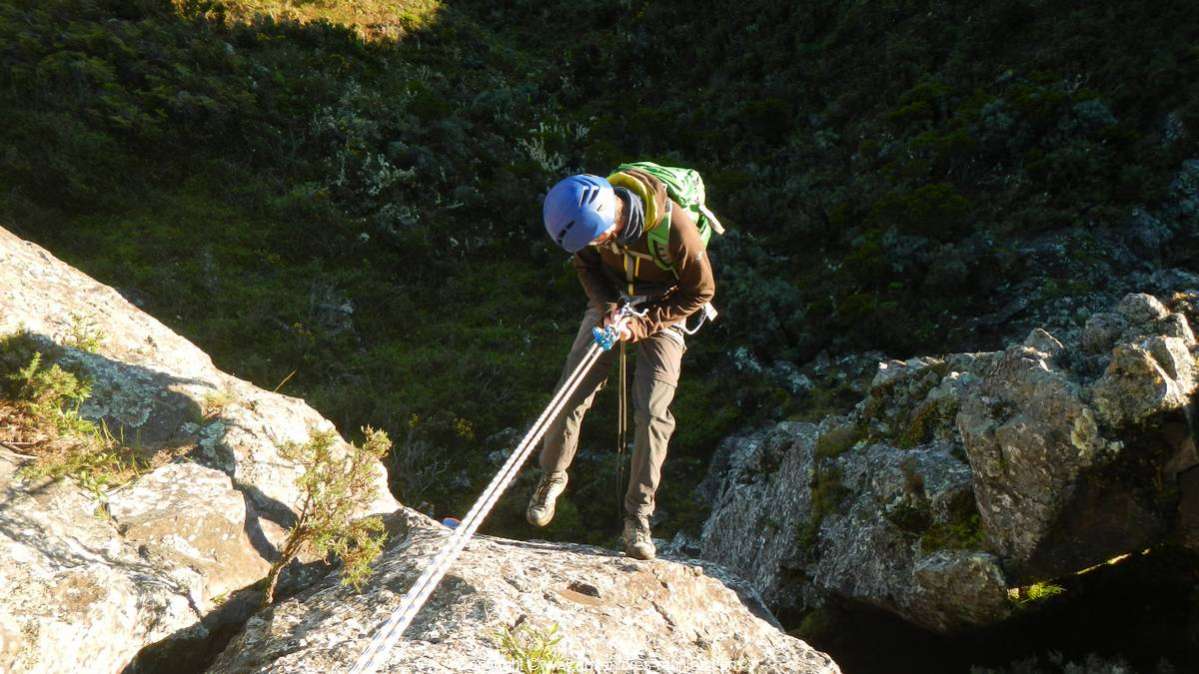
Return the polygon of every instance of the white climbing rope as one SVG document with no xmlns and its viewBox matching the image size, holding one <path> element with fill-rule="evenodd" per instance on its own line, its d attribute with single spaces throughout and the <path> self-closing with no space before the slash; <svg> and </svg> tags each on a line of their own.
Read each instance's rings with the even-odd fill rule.
<svg viewBox="0 0 1199 674">
<path fill-rule="evenodd" d="M 400 605 L 372 638 L 352 669 L 350 674 L 374 674 L 382 659 L 401 636 L 500 497 L 510 484 L 533 449 L 599 358 L 604 350 L 599 344 L 593 343 L 569 378 L 565 381 L 546 408 L 473 506 L 434 558 L 402 599 Z"/>
</svg>

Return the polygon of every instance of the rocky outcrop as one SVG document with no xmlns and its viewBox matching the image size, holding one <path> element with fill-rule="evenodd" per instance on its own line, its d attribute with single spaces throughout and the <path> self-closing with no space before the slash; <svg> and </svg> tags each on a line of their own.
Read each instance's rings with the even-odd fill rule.
<svg viewBox="0 0 1199 674">
<path fill-rule="evenodd" d="M 837 420 L 820 425 L 788 422 L 752 436 L 727 440 L 732 465 L 701 536 L 700 553 L 750 579 L 775 610 L 799 611 L 820 606 L 831 595 L 889 609 L 929 629 L 944 631 L 993 622 L 1009 614 L 1006 583 L 995 556 L 970 548 L 973 505 L 969 468 L 943 441 L 909 449 L 854 440 L 855 427 Z"/>
<path fill-rule="evenodd" d="M 397 646 L 387 656 L 379 672 L 507 672 L 513 664 L 501 647 L 504 633 L 518 635 L 524 630 L 561 639 L 553 649 L 564 667 L 576 666 L 581 671 L 648 671 L 672 673 L 736 672 L 834 673 L 840 671 L 830 658 L 780 631 L 751 589 L 734 592 L 739 583 L 717 568 L 679 561 L 638 562 L 604 549 L 579 545 L 520 542 L 480 536 L 471 542 Z M 312 589 L 254 617 L 211 669 L 210 674 L 257 672 L 273 674 L 348 671 L 376 629 L 386 621 L 408 588 L 448 535 L 448 530 L 408 510 L 391 519 L 399 531 L 363 593 L 343 587 L 332 574 Z"/>
<path fill-rule="evenodd" d="M 702 555 L 749 577 L 774 609 L 805 611 L 833 597 L 882 607 L 924 627 L 944 632 L 993 623 L 1010 614 L 1007 587 L 1060 576 L 1177 535 L 1177 474 L 1198 463 L 1190 420 L 1197 385 L 1194 292 L 1173 294 L 1168 305 L 1147 294 L 1128 295 L 1110 311 L 1093 314 L 1055 335 L 1040 329 L 1002 351 L 881 362 L 868 394 L 848 416 L 827 418 L 819 424 L 788 423 L 726 442 L 714 464 L 721 472 L 710 477 L 713 510 L 698 544 Z"/>
<path fill-rule="evenodd" d="M 1130 550 L 1145 548 L 1169 534 L 1177 495 L 1166 492 L 1182 466 L 1176 466 L 1175 455 L 1184 449 L 1191 433 L 1187 414 L 1196 389 L 1194 339 L 1186 315 L 1170 311 L 1151 295 L 1129 295 L 1111 312 L 1092 316 L 1080 330 L 1065 337 L 1069 348 L 1036 331 L 1029 339 L 998 354 L 992 371 L 963 399 L 957 422 L 975 477 L 975 490 L 988 543 L 1002 557 L 1014 583 L 1059 576 Z"/>
<path fill-rule="evenodd" d="M 229 595 L 263 578 L 299 505 L 295 479 L 302 469 L 278 453 L 284 442 L 304 442 L 313 430 L 333 427 L 300 399 L 268 392 L 216 369 L 207 355 L 108 288 L 51 256 L 48 252 L 0 228 L 0 337 L 22 330 L 44 345 L 62 351 L 58 361 L 85 374 L 93 383 L 92 393 L 80 410 L 151 461 L 152 468 L 123 487 L 96 495 L 68 481 L 50 482 L 21 479 L 16 470 L 33 459 L 5 449 L 0 462 L 0 672 L 116 672 L 127 666 L 142 648 L 168 638 L 203 640 L 224 621 L 245 620 L 247 610 L 229 612 Z M 377 468 L 372 512 L 390 513 L 398 506 L 387 490 L 385 471 Z"/>
</svg>

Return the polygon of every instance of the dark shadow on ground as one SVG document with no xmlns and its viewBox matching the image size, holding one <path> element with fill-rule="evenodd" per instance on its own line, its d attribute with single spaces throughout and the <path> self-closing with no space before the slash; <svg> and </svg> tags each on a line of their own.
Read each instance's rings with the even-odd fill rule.
<svg viewBox="0 0 1199 674">
<path fill-rule="evenodd" d="M 797 625 L 800 616 L 780 615 L 795 635 L 833 656 L 846 674 L 962 674 L 974 667 L 997 669 L 1038 656 L 1048 672 L 1061 672 L 1061 668 L 1047 666 L 1049 653 L 1060 653 L 1066 661 L 1082 665 L 1089 654 L 1126 661 L 1133 672 L 1154 673 L 1165 660 L 1178 672 L 1199 671 L 1199 607 L 1194 600 L 1199 581 L 1195 557 L 1177 548 L 1164 548 L 1145 554 L 1135 554 L 1120 565 L 1105 565 L 1085 574 L 1057 581 L 1066 591 L 1039 604 L 1024 607 L 1014 617 L 995 627 L 949 636 L 927 632 L 881 610 L 857 604 L 829 604 L 823 627 L 807 635 Z"/>
</svg>

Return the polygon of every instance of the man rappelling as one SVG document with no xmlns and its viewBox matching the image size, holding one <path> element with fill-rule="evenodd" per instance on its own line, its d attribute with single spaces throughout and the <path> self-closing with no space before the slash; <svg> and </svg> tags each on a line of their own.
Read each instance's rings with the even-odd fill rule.
<svg viewBox="0 0 1199 674">
<path fill-rule="evenodd" d="M 606 179 L 588 174 L 573 175 L 557 183 L 547 194 L 543 209 L 544 224 L 551 239 L 569 253 L 589 302 L 559 381 L 561 387 L 591 347 L 595 328 L 605 329 L 622 343 L 636 345 L 636 368 L 633 386 L 635 429 L 629 484 L 624 499 L 623 538 L 626 554 L 638 559 L 655 558 L 650 526 L 662 465 L 675 424 L 670 408 L 680 374 L 689 317 L 698 313 L 701 320 L 716 314 L 709 303 L 715 293 L 715 281 L 705 247 L 712 230 L 721 231 L 719 223 L 703 205 L 703 186 L 697 172 L 641 162 L 623 165 Z M 529 523 L 545 527 L 554 517 L 555 503 L 568 484 L 567 471 L 576 453 L 582 420 L 608 376 L 614 354 L 609 349 L 586 374 L 560 414 L 547 428 L 540 455 L 541 477 L 526 510 Z M 637 306 L 636 311 L 620 310 L 627 302 Z"/>
<path fill-rule="evenodd" d="M 649 529 L 655 495 L 674 422 L 669 409 L 677 384 L 686 335 L 693 334 L 706 319 L 716 317 L 710 303 L 716 284 L 704 249 L 712 231 L 723 232 L 719 222 L 704 205 L 704 188 L 698 172 L 642 162 L 622 165 L 607 180 L 591 175 L 576 175 L 560 181 L 547 195 L 543 212 L 546 229 L 556 243 L 574 255 L 573 262 L 588 297 L 588 307 L 553 398 L 465 516 L 456 523 L 444 545 L 405 594 L 401 602 L 359 656 L 351 674 L 371 674 L 407 628 L 540 441 L 542 476 L 526 511 L 530 523 L 545 527 L 553 518 L 555 502 L 567 485 L 567 470 L 576 451 L 581 421 L 611 367 L 613 343 L 620 342 L 622 366 L 625 344 L 637 344 L 637 364 L 634 387 L 636 431 L 630 483 L 624 501 L 624 541 L 626 553 L 638 559 L 653 559 L 656 553 Z M 686 318 L 699 313 L 699 324 L 689 330 Z"/>
</svg>

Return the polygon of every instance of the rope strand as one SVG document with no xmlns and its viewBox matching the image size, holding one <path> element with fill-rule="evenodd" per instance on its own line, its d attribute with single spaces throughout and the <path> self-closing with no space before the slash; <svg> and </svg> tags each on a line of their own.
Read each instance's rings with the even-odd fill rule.
<svg viewBox="0 0 1199 674">
<path fill-rule="evenodd" d="M 618 521 L 623 518 L 624 454 L 627 444 L 627 365 L 626 344 L 623 340 L 620 345 L 619 390 L 617 447 L 618 461 L 617 472 L 618 476 L 617 489 Z"/>
<path fill-rule="evenodd" d="M 374 674 L 382 658 L 401 636 L 456 559 L 514 478 L 533 449 L 599 358 L 603 351 L 597 343 L 592 345 L 569 378 L 563 383 L 547 407 L 461 522 L 432 561 L 402 599 L 400 604 L 386 622 L 372 638 L 352 669 L 350 674 Z"/>
</svg>

